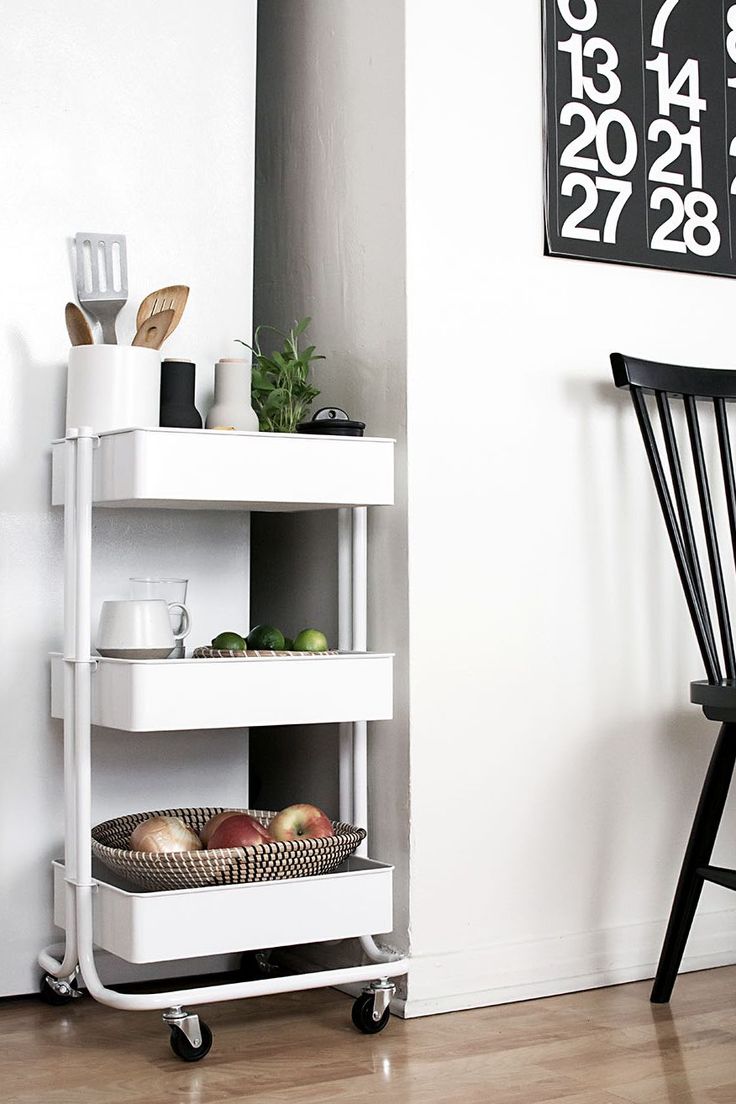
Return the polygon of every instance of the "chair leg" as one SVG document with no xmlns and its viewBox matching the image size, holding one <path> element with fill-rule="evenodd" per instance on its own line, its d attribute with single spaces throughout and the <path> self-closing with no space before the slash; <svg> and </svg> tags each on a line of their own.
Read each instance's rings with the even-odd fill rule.
<svg viewBox="0 0 736 1104">
<path fill-rule="evenodd" d="M 675 895 L 656 975 L 650 998 L 652 1003 L 668 1003 L 672 993 L 703 886 L 703 879 L 697 871 L 709 863 L 722 817 L 736 761 L 736 723 L 727 723 L 722 725 L 714 750 L 698 804 Z"/>
</svg>

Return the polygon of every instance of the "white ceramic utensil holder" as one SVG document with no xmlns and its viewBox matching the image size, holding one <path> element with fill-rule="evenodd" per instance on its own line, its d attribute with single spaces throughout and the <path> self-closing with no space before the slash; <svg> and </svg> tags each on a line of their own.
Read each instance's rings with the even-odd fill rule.
<svg viewBox="0 0 736 1104">
<path fill-rule="evenodd" d="M 88 425 L 98 432 L 133 427 L 157 427 L 159 422 L 160 384 L 160 351 L 153 349 L 121 345 L 87 345 L 70 348 L 68 364 L 66 422 L 67 429 Z"/>
</svg>

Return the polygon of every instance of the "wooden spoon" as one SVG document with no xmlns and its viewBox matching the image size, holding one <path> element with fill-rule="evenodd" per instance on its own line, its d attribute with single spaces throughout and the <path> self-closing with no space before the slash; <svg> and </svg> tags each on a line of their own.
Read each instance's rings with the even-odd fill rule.
<svg viewBox="0 0 736 1104">
<path fill-rule="evenodd" d="M 171 326 L 174 316 L 174 312 L 171 308 L 156 313 L 143 321 L 138 330 L 131 345 L 155 349 L 159 349 L 170 331 Z"/>
<path fill-rule="evenodd" d="M 136 318 L 136 325 L 139 330 L 145 321 L 156 314 L 169 309 L 173 310 L 173 320 L 169 330 L 169 334 L 173 332 L 178 325 L 188 300 L 189 288 L 184 285 L 173 285 L 153 292 L 146 296 L 139 307 Z"/>
<path fill-rule="evenodd" d="M 69 339 L 72 346 L 90 345 L 94 343 L 93 335 L 87 318 L 76 304 L 69 302 L 65 308 L 65 318 Z"/>
</svg>

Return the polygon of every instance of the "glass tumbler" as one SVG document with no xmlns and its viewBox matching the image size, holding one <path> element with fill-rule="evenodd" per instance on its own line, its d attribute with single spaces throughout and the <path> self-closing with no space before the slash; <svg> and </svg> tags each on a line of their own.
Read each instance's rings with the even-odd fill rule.
<svg viewBox="0 0 736 1104">
<path fill-rule="evenodd" d="M 130 597 L 136 599 L 162 599 L 167 602 L 185 603 L 188 589 L 188 580 L 183 578 L 164 578 L 130 577 Z M 172 632 L 177 636 L 182 630 L 183 615 L 179 609 L 170 610 L 170 617 Z M 180 641 L 170 655 L 170 659 L 184 658 L 185 654 L 184 643 Z"/>
</svg>

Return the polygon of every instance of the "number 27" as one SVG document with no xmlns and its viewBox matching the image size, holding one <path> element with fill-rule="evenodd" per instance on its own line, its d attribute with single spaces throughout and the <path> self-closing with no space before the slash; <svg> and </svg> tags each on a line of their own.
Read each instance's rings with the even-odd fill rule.
<svg viewBox="0 0 736 1104">
<path fill-rule="evenodd" d="M 580 240 L 601 241 L 601 235 L 598 229 L 584 227 L 579 224 L 597 209 L 600 191 L 609 191 L 614 193 L 614 198 L 605 221 L 602 239 L 604 243 L 615 244 L 618 224 L 622 212 L 632 193 L 632 182 L 600 177 L 596 177 L 594 181 L 584 173 L 574 172 L 568 174 L 561 183 L 561 194 L 570 198 L 576 188 L 582 188 L 585 194 L 582 204 L 566 218 L 560 232 L 561 236 Z"/>
</svg>

